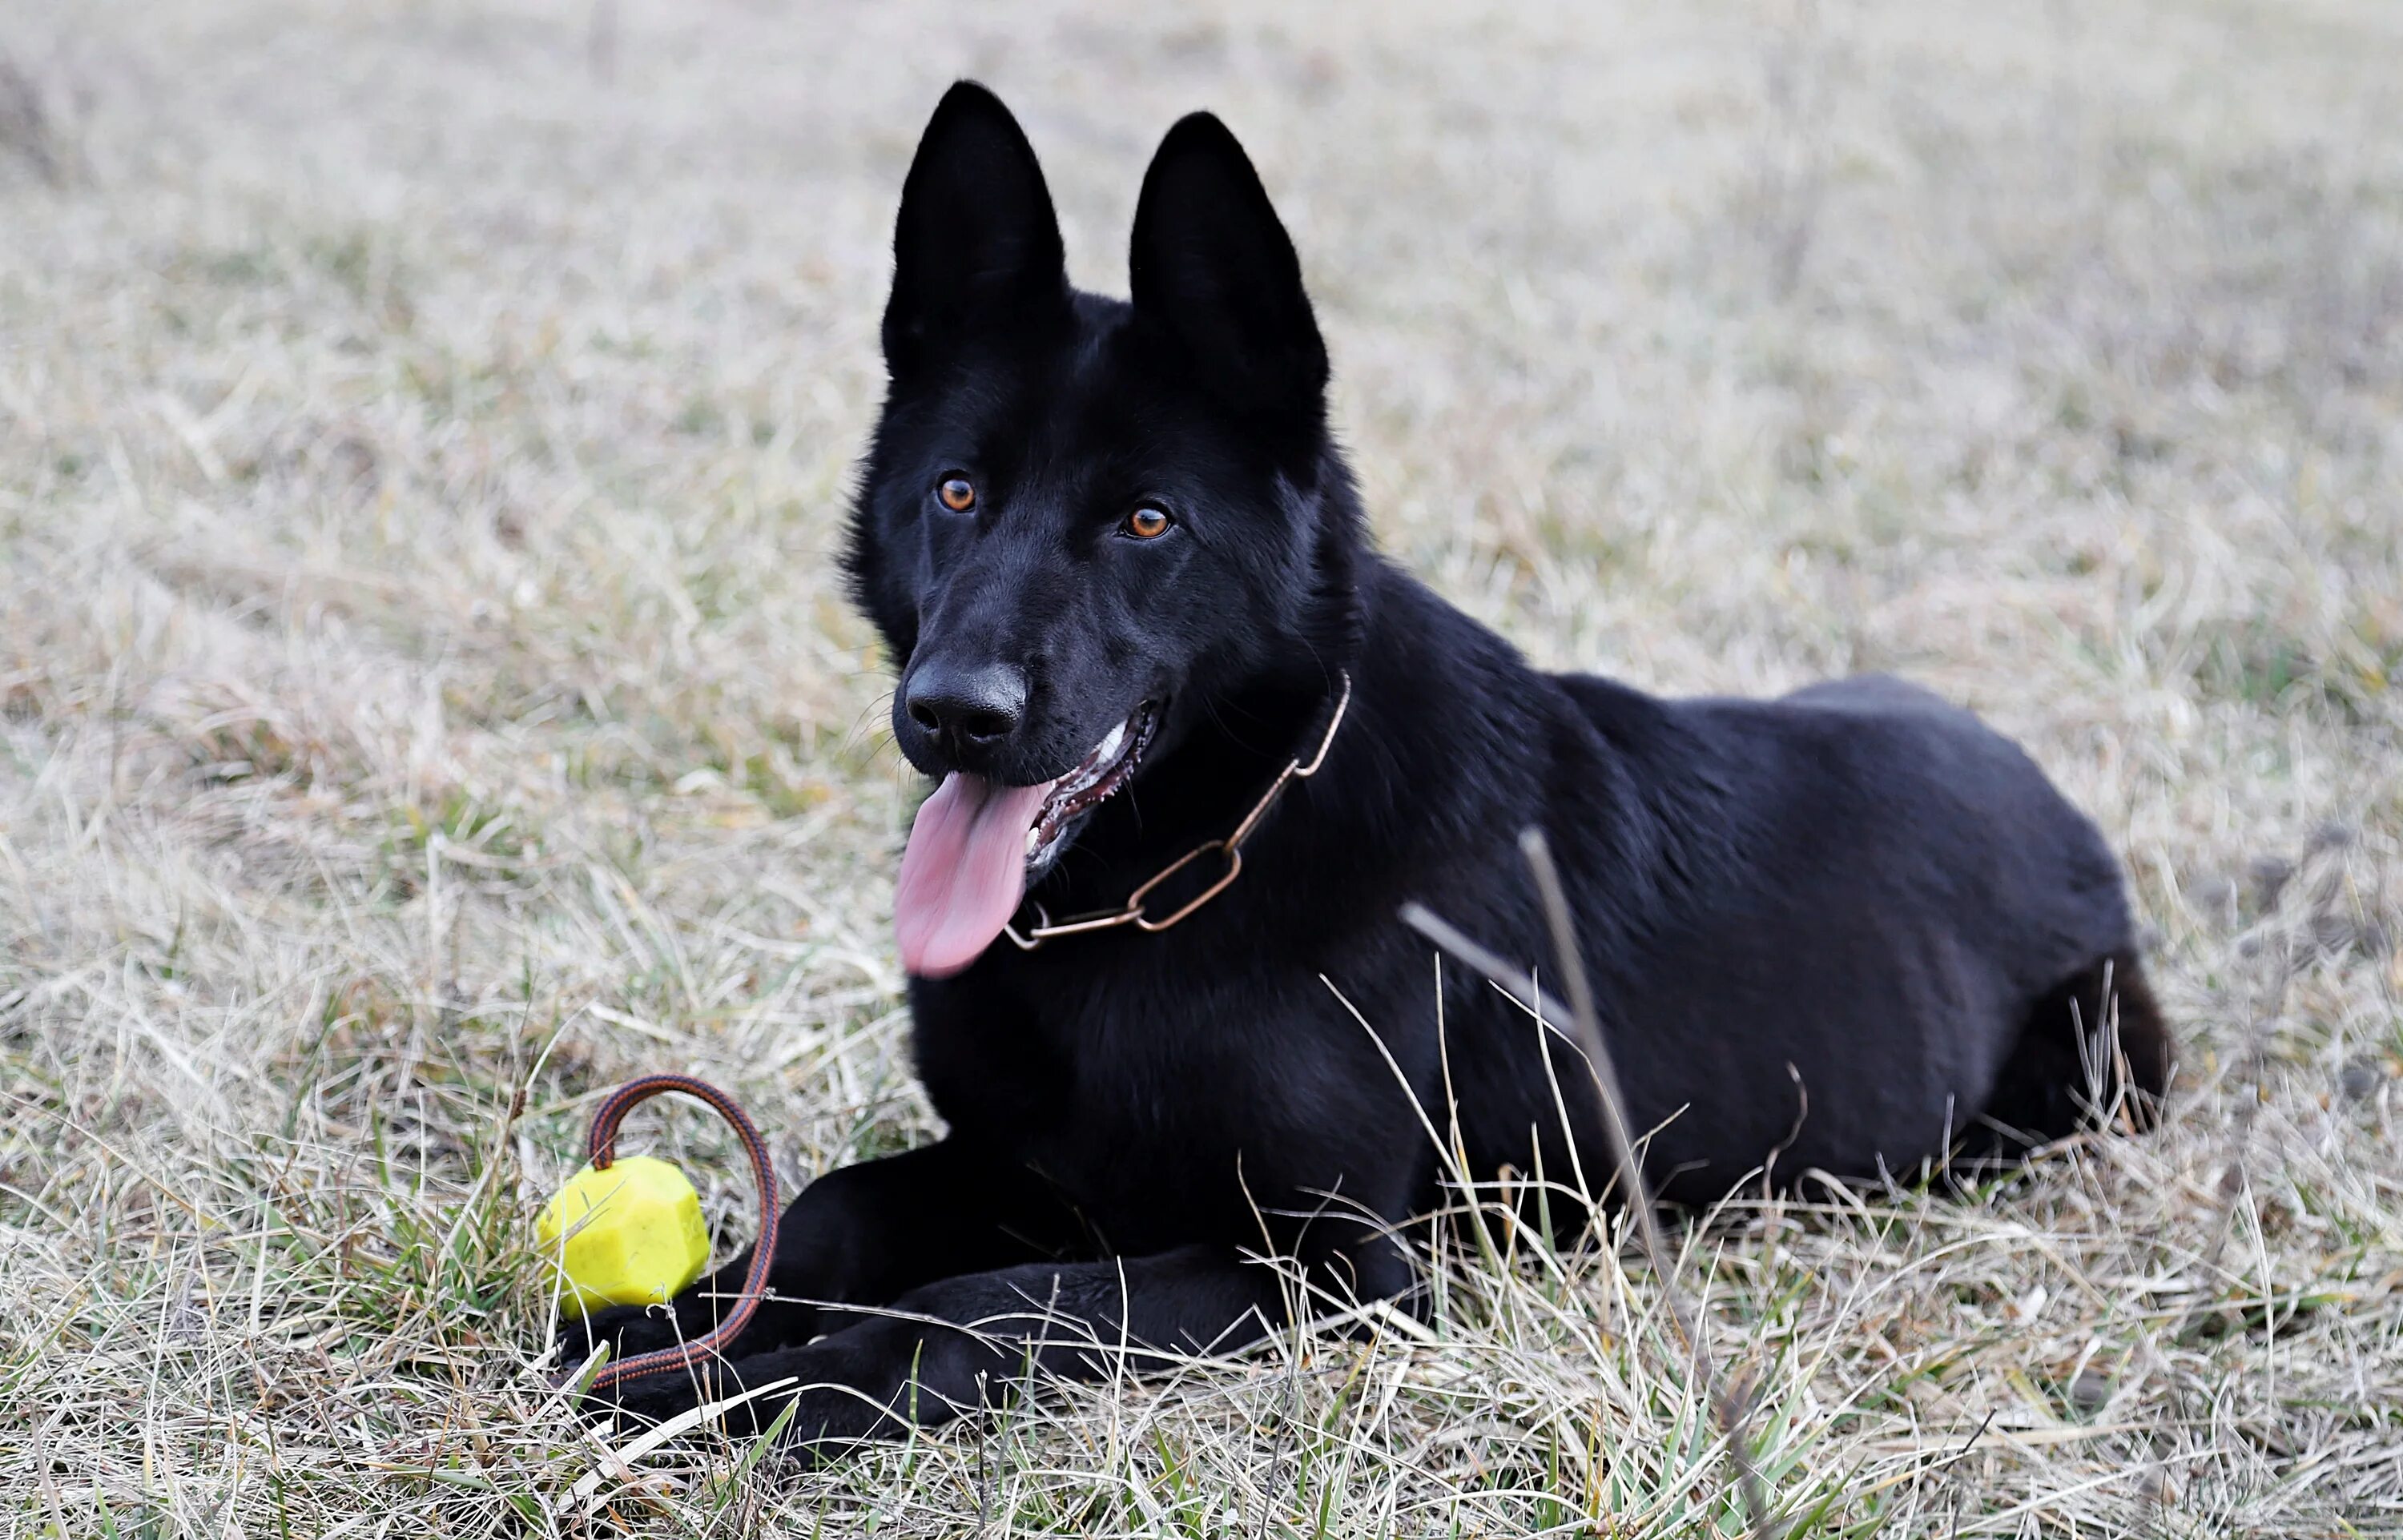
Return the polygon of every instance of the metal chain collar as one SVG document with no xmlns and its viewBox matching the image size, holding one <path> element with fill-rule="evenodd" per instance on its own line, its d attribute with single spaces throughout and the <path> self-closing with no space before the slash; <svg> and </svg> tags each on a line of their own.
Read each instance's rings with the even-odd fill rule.
<svg viewBox="0 0 2403 1540">
<path fill-rule="evenodd" d="M 1004 934 L 1022 950 L 1033 951 L 1053 937 L 1131 925 L 1154 934 L 1179 923 L 1230 885 L 1242 871 L 1242 847 L 1291 784 L 1313 776 L 1322 766 L 1346 714 L 1353 688 L 1348 671 L 1340 673 L 1340 691 L 1316 751 L 1306 763 L 1298 757 L 1289 761 L 1230 834 L 1198 845 L 1134 889 L 1122 907 L 1053 922 L 1039 902 L 1029 901 L 1039 922 L 1021 932 L 1014 919 L 1004 926 Z M 1160 885 L 1201 858 L 1215 853 L 1224 861 L 1225 868 L 1205 889 L 1165 916 L 1154 918 L 1145 911 L 1145 900 Z"/>
</svg>

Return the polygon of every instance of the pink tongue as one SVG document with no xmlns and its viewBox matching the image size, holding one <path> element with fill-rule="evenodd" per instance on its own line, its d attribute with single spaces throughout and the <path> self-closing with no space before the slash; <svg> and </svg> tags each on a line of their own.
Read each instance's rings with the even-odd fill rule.
<svg viewBox="0 0 2403 1540">
<path fill-rule="evenodd" d="M 896 930 L 904 966 L 912 975 L 941 978 L 965 969 L 997 937 L 1021 900 L 1026 855 L 1026 839 L 1054 782 L 1023 787 L 1003 786 L 971 773 L 951 772 L 920 809 L 903 856 L 896 892 Z"/>
</svg>

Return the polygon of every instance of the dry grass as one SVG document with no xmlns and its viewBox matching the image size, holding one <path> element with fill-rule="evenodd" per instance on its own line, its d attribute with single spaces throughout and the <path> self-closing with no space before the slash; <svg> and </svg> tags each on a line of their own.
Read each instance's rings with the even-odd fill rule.
<svg viewBox="0 0 2403 1540">
<path fill-rule="evenodd" d="M 565 1170 L 595 1091 L 637 1070 L 690 1068 L 739 1089 L 796 1179 L 924 1136 L 885 919 L 907 787 L 881 731 L 884 680 L 826 565 L 853 455 L 879 388 L 872 341 L 892 200 L 922 116 L 955 73 L 989 77 L 1027 114 L 1089 281 L 1112 287 L 1143 157 L 1175 112 L 1213 104 L 1254 146 L 1305 251 L 1339 363 L 1340 412 L 1387 544 L 1537 656 L 1677 690 L 1764 690 L 1867 666 L 1927 679 L 2016 732 L 2125 848 L 2188 1059 L 2165 1134 L 2094 1142 L 1970 1201 L 1877 1191 L 1736 1214 L 1683 1234 L 1716 1346 L 1756 1394 L 1771 1497 L 1799 1533 L 2348 1534 L 2403 1530 L 2403 16 L 2382 3 L 1696 7 L 1176 11 L 874 6 L 793 16 L 730 3 L 35 5 L 0 15 L 0 1529 L 109 1535 L 536 1533 L 603 1455 L 546 1396 L 530 1205 Z M 1735 1523 L 1708 1419 L 1634 1248 L 1563 1256 L 1499 1227 L 1437 1264 L 1443 1307 L 1429 1335 L 1302 1336 L 1157 1382 L 1049 1394 L 1011 1418 L 804 1476 L 689 1439 L 596 1480 L 608 1523 L 646 1533 L 1653 1534 Z M 646 1116 L 740 1233 L 741 1170 L 701 1117 Z"/>
</svg>

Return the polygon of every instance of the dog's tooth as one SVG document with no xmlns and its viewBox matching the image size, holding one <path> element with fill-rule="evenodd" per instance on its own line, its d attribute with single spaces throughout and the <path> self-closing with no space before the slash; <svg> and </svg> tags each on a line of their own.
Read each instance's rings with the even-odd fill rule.
<svg viewBox="0 0 2403 1540">
<path fill-rule="evenodd" d="M 1031 862 L 1048 846 L 1056 831 L 1046 823 L 1055 811 L 1095 788 L 1118 769 L 1119 756 L 1128 744 L 1133 717 L 1118 723 L 1079 765 L 1054 785 L 1036 822 L 1026 833 L 1025 856 Z"/>
</svg>

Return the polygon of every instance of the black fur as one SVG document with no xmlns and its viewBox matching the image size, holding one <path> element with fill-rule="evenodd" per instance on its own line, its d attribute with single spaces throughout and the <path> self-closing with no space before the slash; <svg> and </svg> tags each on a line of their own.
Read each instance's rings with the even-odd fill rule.
<svg viewBox="0 0 2403 1540">
<path fill-rule="evenodd" d="M 1354 694 L 1322 774 L 1294 787 L 1248 847 L 1240 881 L 1174 930 L 1069 936 L 1027 953 L 1002 940 L 957 976 L 911 981 L 917 1066 L 950 1133 L 929 1147 L 829 1173 L 791 1204 L 772 1277 L 776 1292 L 717 1380 L 800 1379 L 802 1438 L 881 1433 L 949 1417 L 1022 1371 L 1099 1374 L 1130 1346 L 1232 1346 L 1285 1315 L 1288 1296 L 1257 1252 L 1295 1257 L 1331 1298 L 1402 1296 L 1412 1275 L 1386 1228 L 1438 1203 L 1438 1158 L 1421 1117 L 1457 1127 L 1474 1175 L 1511 1167 L 1606 1184 L 1597 1105 L 1580 1061 L 1483 983 L 1446 969 L 1439 1001 L 1431 953 L 1395 917 L 1414 897 L 1532 964 L 1544 936 L 1513 837 L 1543 827 L 1563 868 L 1652 1180 L 1671 1201 L 1707 1201 L 1764 1175 L 1913 1173 L 1959 1145 L 1995 1154 L 2072 1131 L 2096 1102 L 2161 1091 L 2170 1043 L 2140 973 L 2119 869 L 2101 837 L 2020 750 L 1961 710 L 1892 678 L 1847 679 L 1773 701 L 1661 701 L 1595 676 L 1547 674 L 1369 548 L 1355 491 L 1326 423 L 1327 357 L 1287 237 L 1233 137 L 1205 114 L 1177 123 L 1147 173 L 1133 228 L 1131 304 L 1072 290 L 1042 173 L 1017 123 L 989 92 L 962 83 L 938 106 L 905 185 L 884 337 L 892 387 L 864 467 L 848 562 L 854 591 L 901 666 L 896 739 L 917 768 L 1029 784 L 1058 775 L 1144 701 L 1165 703 L 1137 781 L 1089 816 L 1032 892 L 1052 915 L 1112 908 L 1173 857 L 1229 829 L 1289 757 L 1313 746 L 1343 671 Z M 1010 731 L 963 747 L 900 707 L 921 669 L 1015 668 L 1024 705 Z M 621 1311 L 597 1322 L 632 1352 L 705 1328 L 741 1259 L 660 1316 Z M 669 1378 L 627 1392 L 628 1407 L 655 1416 L 691 1403 L 696 1385 Z M 1116 533 L 1138 501 L 1172 510 L 1176 527 L 1153 542 Z M 943 509 L 933 489 L 958 469 L 980 491 L 973 515 Z M 2106 972 L 2116 1000 L 2117 1058 L 2097 1048 Z M 764 1424 L 784 1394 L 744 1408 Z"/>
</svg>

